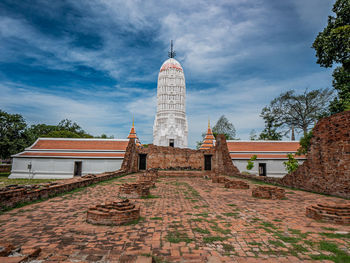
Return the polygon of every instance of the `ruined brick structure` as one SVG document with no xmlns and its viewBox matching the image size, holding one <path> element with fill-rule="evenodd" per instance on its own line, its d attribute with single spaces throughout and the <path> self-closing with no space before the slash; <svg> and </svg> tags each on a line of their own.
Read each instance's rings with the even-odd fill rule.
<svg viewBox="0 0 350 263">
<path fill-rule="evenodd" d="M 128 199 L 117 201 L 113 202 L 95 206 L 90 208 L 87 212 L 87 222 L 94 224 L 113 225 L 119 225 L 127 223 L 131 221 L 136 220 L 140 217 L 140 208 L 131 203 Z"/>
<path fill-rule="evenodd" d="M 275 187 L 264 186 L 260 186 L 255 188 L 252 190 L 252 196 L 257 198 L 272 199 L 284 199 L 285 197 L 285 190 L 281 188 Z"/>
<path fill-rule="evenodd" d="M 212 176 L 212 183 L 225 183 L 230 181 L 227 177 L 221 176 Z"/>
<path fill-rule="evenodd" d="M 124 198 L 138 198 L 147 197 L 149 194 L 150 196 L 150 186 L 143 183 L 124 183 L 126 184 L 122 184 L 119 189 L 119 197 Z"/>
<path fill-rule="evenodd" d="M 313 205 L 306 208 L 306 216 L 312 218 L 316 220 L 320 220 L 339 224 L 350 224 L 350 205 L 348 204 L 316 204 L 318 205 Z"/>
<path fill-rule="evenodd" d="M 310 149 L 307 154 L 307 160 L 293 173 L 287 175 L 281 180 L 280 184 L 305 190 L 350 198 L 350 111 L 339 113 L 323 119 L 319 121 L 313 130 Z"/>
<path fill-rule="evenodd" d="M 224 188 L 235 189 L 249 189 L 249 184 L 243 181 L 235 180 L 228 180 L 230 181 L 226 181 L 224 185 L 226 187 Z"/>
<path fill-rule="evenodd" d="M 139 171 L 139 164 L 141 155 L 146 156 L 146 169 L 166 170 L 181 171 L 188 172 L 189 176 L 193 172 L 200 171 L 208 173 L 212 173 L 226 175 L 234 175 L 239 174 L 239 170 L 233 164 L 229 154 L 225 136 L 218 134 L 215 147 L 213 148 L 202 150 L 195 150 L 189 149 L 150 145 L 147 147 L 137 147 L 134 140 L 130 139 L 125 155 L 122 166 L 122 169 L 128 172 L 135 172 Z M 210 169 L 205 169 L 205 156 L 209 156 L 210 160 Z"/>
<path fill-rule="evenodd" d="M 1 188 L 0 195 L 0 211 L 4 209 L 10 208 L 15 206 L 21 203 L 27 202 L 31 202 L 40 199 L 44 199 L 66 192 L 71 191 L 78 188 L 83 187 L 106 180 L 119 177 L 125 174 L 124 170 L 119 170 L 115 172 L 108 172 L 97 175 L 88 175 L 72 179 L 58 181 L 54 183 L 44 184 L 29 186 L 23 186 L 9 187 Z"/>
</svg>

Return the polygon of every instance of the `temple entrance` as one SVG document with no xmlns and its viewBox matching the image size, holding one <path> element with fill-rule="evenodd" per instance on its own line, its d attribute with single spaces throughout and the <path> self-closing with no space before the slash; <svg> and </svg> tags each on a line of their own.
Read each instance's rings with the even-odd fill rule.
<svg viewBox="0 0 350 263">
<path fill-rule="evenodd" d="M 204 167 L 206 171 L 211 170 L 211 163 L 212 155 L 204 155 L 205 158 L 204 163 Z"/>
<path fill-rule="evenodd" d="M 259 176 L 266 176 L 266 163 L 259 163 Z"/>
<path fill-rule="evenodd" d="M 82 163 L 81 161 L 77 161 L 75 162 L 74 163 L 74 176 L 81 176 L 82 174 Z"/>
<path fill-rule="evenodd" d="M 170 139 L 169 141 L 169 145 L 170 147 L 174 147 L 174 139 Z"/>
<path fill-rule="evenodd" d="M 147 154 L 139 154 L 139 170 L 146 170 L 146 165 L 147 167 L 146 163 L 146 160 Z"/>
</svg>

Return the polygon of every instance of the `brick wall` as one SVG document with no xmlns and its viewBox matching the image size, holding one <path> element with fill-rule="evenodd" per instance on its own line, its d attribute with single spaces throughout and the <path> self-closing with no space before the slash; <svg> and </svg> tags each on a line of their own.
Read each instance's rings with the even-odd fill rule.
<svg viewBox="0 0 350 263">
<path fill-rule="evenodd" d="M 143 154 L 147 154 L 147 168 L 154 169 L 178 169 L 182 170 L 186 169 L 191 170 L 204 170 L 204 156 L 203 151 L 199 150 L 194 150 L 186 148 L 180 148 L 149 145 L 148 147 L 140 150 L 139 153 Z"/>
<path fill-rule="evenodd" d="M 90 176 L 65 180 L 57 181 L 57 184 L 40 189 L 19 189 L 0 192 L 0 211 L 4 209 L 14 207 L 20 203 L 29 202 L 41 199 L 45 199 L 50 197 L 55 196 L 61 193 L 68 192 L 78 188 L 85 187 L 92 184 L 124 175 L 125 171 L 119 170 L 115 172 L 108 172 L 93 176 Z"/>
<path fill-rule="evenodd" d="M 212 155 L 211 165 L 211 172 L 217 174 L 227 174 L 232 175 L 239 174 L 239 171 L 232 162 L 228 149 L 225 136 L 218 134 L 215 147 L 208 150 L 194 150 L 186 148 L 179 148 L 150 145 L 144 148 L 136 146 L 134 140 L 130 140 L 126 151 L 122 166 L 122 169 L 129 172 L 138 172 L 138 162 L 139 154 L 146 154 L 147 169 L 171 170 L 176 171 L 184 171 L 179 175 L 184 176 L 198 176 L 198 173 L 191 173 L 188 171 L 201 171 L 207 173 L 210 171 L 205 171 L 204 163 L 205 155 Z M 174 172 L 175 174 L 180 172 Z"/>
<path fill-rule="evenodd" d="M 286 175 L 281 181 L 282 185 L 293 187 L 316 192 L 350 198 L 350 111 L 339 113 L 323 119 L 319 121 L 313 130 L 313 136 L 310 149 L 307 155 L 307 160 L 293 173 Z"/>
</svg>

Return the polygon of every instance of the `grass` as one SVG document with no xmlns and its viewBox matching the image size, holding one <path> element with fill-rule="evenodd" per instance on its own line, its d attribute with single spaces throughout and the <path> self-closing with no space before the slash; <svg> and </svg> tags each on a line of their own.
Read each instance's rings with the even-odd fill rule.
<svg viewBox="0 0 350 263">
<path fill-rule="evenodd" d="M 208 213 L 206 212 L 207 213 L 203 213 L 195 214 L 195 216 L 208 217 L 209 217 Z"/>
<path fill-rule="evenodd" d="M 220 227 L 216 225 L 213 225 L 209 227 L 213 230 L 213 231 L 223 234 L 227 235 L 225 234 L 230 234 L 231 232 L 231 230 L 230 229 L 226 229 L 220 228 Z"/>
<path fill-rule="evenodd" d="M 178 243 L 182 242 L 189 243 L 193 240 L 188 237 L 187 233 L 181 232 L 177 230 L 169 232 L 168 232 L 166 237 L 165 237 L 168 242 L 173 243 Z"/>
<path fill-rule="evenodd" d="M 232 245 L 228 244 L 223 244 L 223 248 L 225 252 L 228 252 L 235 251 L 235 249 Z"/>
<path fill-rule="evenodd" d="M 293 249 L 291 250 L 291 254 L 294 255 L 298 254 L 296 253 L 302 253 L 310 251 L 302 245 L 300 244 L 292 244 Z"/>
<path fill-rule="evenodd" d="M 159 196 L 154 195 L 150 194 L 149 195 L 141 197 L 141 199 L 152 199 L 159 198 Z"/>
<path fill-rule="evenodd" d="M 281 247 L 285 248 L 286 246 L 281 241 L 277 240 L 270 240 L 268 241 L 269 243 L 270 244 L 277 247 Z"/>
<path fill-rule="evenodd" d="M 230 212 L 226 213 L 223 213 L 224 216 L 230 217 L 239 218 L 239 212 Z"/>
<path fill-rule="evenodd" d="M 319 244 L 319 248 L 324 251 L 330 252 L 333 254 L 331 255 L 321 253 L 320 255 L 311 255 L 310 257 L 315 260 L 330 260 L 337 263 L 345 263 L 350 262 L 350 255 L 348 254 L 344 251 L 338 248 L 337 244 L 325 241 L 321 241 Z"/>
<path fill-rule="evenodd" d="M 10 175 L 9 174 L 3 175 L 5 173 L 2 173 L 0 177 L 0 187 L 4 187 L 8 185 L 15 185 L 13 184 L 22 185 L 31 185 L 43 183 L 50 183 L 58 180 L 56 179 L 10 179 L 6 177 Z"/>
<path fill-rule="evenodd" d="M 206 234 L 210 234 L 210 231 L 206 229 L 201 229 L 203 228 L 195 227 L 197 228 L 193 228 L 192 230 L 199 233 Z"/>
<path fill-rule="evenodd" d="M 261 225 L 268 228 L 277 229 L 277 227 L 270 222 L 264 221 L 260 223 L 262 224 Z"/>
<path fill-rule="evenodd" d="M 249 245 L 256 246 L 260 246 L 263 244 L 258 242 L 252 241 L 254 242 L 248 242 Z"/>
<path fill-rule="evenodd" d="M 323 229 L 329 231 L 337 231 L 338 229 L 331 227 L 320 227 Z"/>
<path fill-rule="evenodd" d="M 325 236 L 329 238 L 349 238 L 350 240 L 350 233 L 343 234 L 339 233 L 329 233 L 323 232 L 321 233 L 320 234 L 320 235 Z"/>
<path fill-rule="evenodd" d="M 154 217 L 150 218 L 150 220 L 163 220 L 163 218 L 161 217 Z"/>
<path fill-rule="evenodd" d="M 203 240 L 204 243 L 212 243 L 218 241 L 223 241 L 227 239 L 227 237 L 213 236 L 206 236 L 208 237 L 204 237 Z"/>
<path fill-rule="evenodd" d="M 275 236 L 277 237 L 281 240 L 286 243 L 296 243 L 300 241 L 301 239 L 302 238 L 298 238 L 284 235 L 280 233 L 277 233 L 276 231 Z"/>
<path fill-rule="evenodd" d="M 165 261 L 160 257 L 147 253 L 145 254 L 141 254 L 141 256 L 143 256 L 152 258 L 152 262 L 155 263 L 168 263 L 168 261 Z"/>
</svg>

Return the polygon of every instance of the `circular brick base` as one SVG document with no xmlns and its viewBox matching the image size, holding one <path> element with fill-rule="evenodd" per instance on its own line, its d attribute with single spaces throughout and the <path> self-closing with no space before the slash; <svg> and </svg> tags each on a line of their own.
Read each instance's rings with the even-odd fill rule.
<svg viewBox="0 0 350 263">
<path fill-rule="evenodd" d="M 255 188 L 252 190 L 252 196 L 257 198 L 272 199 L 284 199 L 285 197 L 285 190 L 281 188 L 275 187 L 264 186 L 260 186 Z"/>
<path fill-rule="evenodd" d="M 342 205 L 344 204 L 315 204 L 317 205 L 312 205 L 306 208 L 306 216 L 313 219 L 325 221 L 340 224 L 350 224 L 350 204 Z"/>
<path fill-rule="evenodd" d="M 106 225 L 119 225 L 127 223 L 131 221 L 136 220 L 140 217 L 140 208 L 136 206 L 126 199 L 126 200 L 111 202 L 113 203 L 107 203 L 102 205 L 98 205 L 89 209 L 87 213 L 87 223 Z"/>
</svg>

